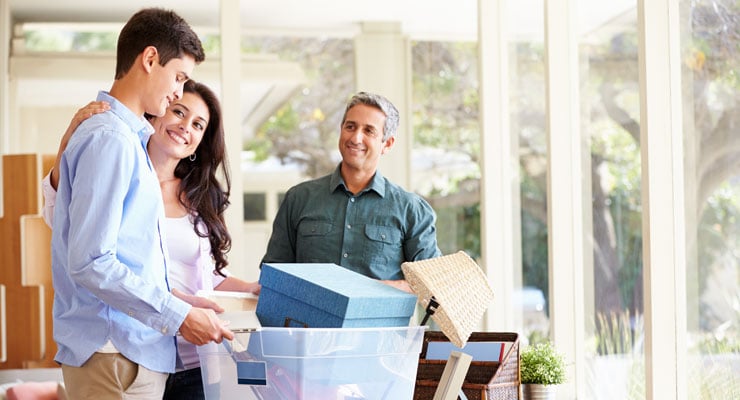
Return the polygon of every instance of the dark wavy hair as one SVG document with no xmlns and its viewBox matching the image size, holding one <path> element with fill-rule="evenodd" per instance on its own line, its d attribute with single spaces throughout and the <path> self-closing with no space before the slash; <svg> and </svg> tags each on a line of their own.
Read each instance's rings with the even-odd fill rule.
<svg viewBox="0 0 740 400">
<path fill-rule="evenodd" d="M 195 217 L 195 230 L 199 237 L 207 237 L 210 241 L 212 255 L 215 261 L 215 271 L 222 276 L 226 276 L 220 271 L 228 265 L 226 254 L 231 249 L 231 237 L 225 224 L 224 213 L 230 202 L 230 178 L 225 147 L 225 142 L 220 103 L 213 91 L 203 84 L 190 80 L 184 84 L 183 93 L 193 93 L 201 97 L 206 104 L 210 115 L 208 123 L 201 142 L 195 152 L 195 158 L 192 162 L 188 157 L 181 159 L 175 170 L 175 176 L 181 179 L 178 196 L 181 202 Z M 207 232 L 200 232 L 199 227 L 202 223 Z M 220 173 L 221 181 L 216 177 Z"/>
</svg>

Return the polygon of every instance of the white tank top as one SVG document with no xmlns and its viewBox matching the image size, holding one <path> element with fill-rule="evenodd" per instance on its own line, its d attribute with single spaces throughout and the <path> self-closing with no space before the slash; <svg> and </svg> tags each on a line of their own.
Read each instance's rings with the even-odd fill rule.
<svg viewBox="0 0 740 400">
<path fill-rule="evenodd" d="M 199 262 L 199 258 L 201 253 L 200 238 L 195 232 L 189 215 L 177 218 L 166 218 L 164 226 L 169 256 L 168 275 L 169 284 L 171 288 L 176 288 L 188 294 L 194 294 L 201 289 L 212 290 L 212 287 L 203 288 L 203 272 Z"/>
<path fill-rule="evenodd" d="M 176 288 L 188 294 L 195 294 L 200 290 L 212 290 L 225 279 L 219 275 L 214 275 L 213 271 L 215 266 L 212 261 L 208 239 L 202 238 L 195 233 L 191 216 L 187 215 L 179 218 L 166 218 L 164 225 L 166 241 L 169 255 L 168 278 L 170 288 Z M 177 336 L 178 355 L 177 370 L 189 369 L 200 366 L 196 346 Z"/>
<path fill-rule="evenodd" d="M 163 224 L 169 256 L 168 261 L 168 281 L 170 288 L 176 288 L 188 294 L 195 294 L 199 290 L 213 290 L 214 282 L 221 283 L 223 278 L 219 279 L 212 274 L 214 266 L 210 259 L 210 247 L 195 233 L 190 215 L 176 218 L 166 218 Z M 199 362 L 196 347 L 178 336 L 178 354 L 180 358 L 178 365 L 178 370 L 197 367 Z M 118 351 L 109 340 L 98 352 L 109 353 L 117 353 Z M 203 252 L 203 259 L 200 258 Z"/>
</svg>

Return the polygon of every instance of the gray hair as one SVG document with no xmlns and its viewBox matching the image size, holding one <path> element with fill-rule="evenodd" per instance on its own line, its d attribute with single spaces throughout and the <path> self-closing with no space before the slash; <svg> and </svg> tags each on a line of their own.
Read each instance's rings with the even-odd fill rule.
<svg viewBox="0 0 740 400">
<path fill-rule="evenodd" d="M 341 126 L 343 126 L 348 112 L 351 108 L 359 104 L 361 104 L 377 108 L 385 114 L 386 118 L 383 131 L 383 142 L 396 135 L 399 123 L 399 113 L 396 107 L 386 98 L 380 95 L 366 92 L 359 92 L 351 98 L 346 107 L 342 120 Z"/>
</svg>

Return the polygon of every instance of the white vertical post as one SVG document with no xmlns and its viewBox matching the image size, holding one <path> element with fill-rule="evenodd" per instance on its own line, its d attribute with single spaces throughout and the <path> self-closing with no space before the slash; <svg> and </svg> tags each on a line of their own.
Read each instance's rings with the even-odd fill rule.
<svg viewBox="0 0 740 400">
<path fill-rule="evenodd" d="M 486 0 L 478 0 L 478 34 L 481 148 L 481 232 L 482 266 L 487 275 L 496 296 L 487 314 L 485 329 L 497 331 L 522 331 L 522 311 L 515 302 L 516 290 L 522 287 L 521 260 L 521 237 L 519 195 L 520 189 L 518 171 L 518 138 L 512 135 L 509 122 L 508 53 L 506 1 L 493 2 Z"/>
<path fill-rule="evenodd" d="M 9 118 L 10 118 L 9 108 L 10 88 L 9 65 L 11 35 L 12 31 L 9 0 L 0 0 L 0 156 L 8 153 L 10 130 Z M 3 199 L 3 189 L 2 178 L 3 174 L 2 167 L 2 163 L 0 163 L 0 199 Z M 0 200 L 0 216 L 4 215 L 3 202 Z"/>
<path fill-rule="evenodd" d="M 584 264 L 583 255 L 584 237 L 583 226 L 584 220 L 583 183 L 581 178 L 584 173 L 581 153 L 585 151 L 580 131 L 579 67 L 577 45 L 577 23 L 574 0 L 551 0 L 545 3 L 546 82 L 548 153 L 548 187 L 549 295 L 551 335 L 556 346 L 566 357 L 568 362 L 567 381 L 558 392 L 558 399 L 585 398 L 584 370 L 584 316 L 583 312 L 584 290 Z"/>
<path fill-rule="evenodd" d="M 231 174 L 231 188 L 230 205 L 226 212 L 226 221 L 232 240 L 232 246 L 228 256 L 230 270 L 237 276 L 245 276 L 247 269 L 259 267 L 244 265 L 244 248 L 248 245 L 244 243 L 243 200 L 243 189 L 241 165 L 242 136 L 241 75 L 241 55 L 240 0 L 220 0 L 220 6 L 221 67 L 221 101 L 226 144 Z"/>
<path fill-rule="evenodd" d="M 0 363 L 3 363 L 7 361 L 7 330 L 6 317 L 7 313 L 6 302 L 6 288 L 4 284 L 0 284 Z"/>
<path fill-rule="evenodd" d="M 363 22 L 362 31 L 355 39 L 355 56 L 356 90 L 373 92 L 388 98 L 399 110 L 400 122 L 393 150 L 381 157 L 380 169 L 383 175 L 395 183 L 407 189 L 411 188 L 410 176 L 411 152 L 413 141 L 413 132 L 411 120 L 411 60 L 409 39 L 401 32 L 400 22 Z M 347 93 L 347 99 L 337 99 L 337 101 L 347 100 L 351 93 Z"/>
<path fill-rule="evenodd" d="M 9 126 L 9 97 L 10 93 L 9 76 L 9 61 L 11 49 L 11 40 L 12 30 L 9 0 L 0 0 L 0 89 L 0 128 L 0 154 L 7 154 L 8 150 Z"/>
<path fill-rule="evenodd" d="M 646 399 L 686 399 L 687 393 L 685 362 L 686 342 L 686 261 L 682 110 L 679 11 L 679 0 L 638 0 L 640 85 L 640 117 L 642 168 L 643 246 L 645 314 Z"/>
</svg>

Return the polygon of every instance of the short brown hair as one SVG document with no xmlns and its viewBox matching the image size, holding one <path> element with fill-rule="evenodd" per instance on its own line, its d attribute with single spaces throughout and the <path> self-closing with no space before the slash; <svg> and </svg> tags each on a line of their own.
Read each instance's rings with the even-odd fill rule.
<svg viewBox="0 0 740 400">
<path fill-rule="evenodd" d="M 159 54 L 159 63 L 163 66 L 173 58 L 180 58 L 187 54 L 195 59 L 196 64 L 202 62 L 206 57 L 200 39 L 184 19 L 172 11 L 159 8 L 145 8 L 134 14 L 123 27 L 119 35 L 117 46 L 117 54 L 115 79 L 120 79 L 128 72 L 138 55 L 148 46 L 155 46 Z"/>
</svg>

